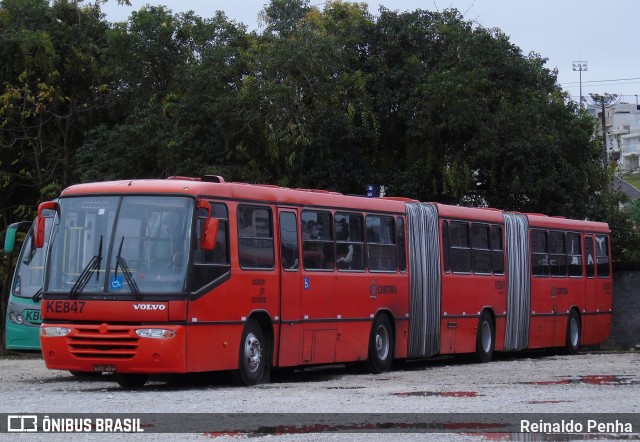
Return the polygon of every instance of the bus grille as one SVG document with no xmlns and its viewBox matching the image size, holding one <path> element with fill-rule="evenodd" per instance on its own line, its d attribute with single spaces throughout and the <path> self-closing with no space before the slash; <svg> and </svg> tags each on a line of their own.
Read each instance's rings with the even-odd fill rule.
<svg viewBox="0 0 640 442">
<path fill-rule="evenodd" d="M 125 327 L 109 328 L 105 331 L 102 326 L 88 326 L 78 327 L 72 335 L 68 337 L 68 344 L 71 352 L 75 357 L 82 358 L 92 358 L 129 359 L 135 357 L 139 339 L 132 329 Z"/>
</svg>

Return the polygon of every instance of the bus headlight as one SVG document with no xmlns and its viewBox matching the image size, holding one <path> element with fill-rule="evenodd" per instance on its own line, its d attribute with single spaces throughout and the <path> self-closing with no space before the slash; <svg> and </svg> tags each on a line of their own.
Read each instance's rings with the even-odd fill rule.
<svg viewBox="0 0 640 442">
<path fill-rule="evenodd" d="M 161 329 L 136 329 L 135 332 L 139 337 L 148 338 L 170 338 L 174 337 L 177 333 L 173 330 Z"/>
<path fill-rule="evenodd" d="M 60 327 L 41 327 L 40 331 L 40 335 L 42 336 L 53 337 L 60 337 L 68 335 L 71 331 L 71 329 L 70 328 Z"/>
<path fill-rule="evenodd" d="M 9 321 L 20 325 L 24 324 L 24 319 L 21 313 L 17 313 L 13 311 L 9 311 L 8 317 Z"/>
</svg>

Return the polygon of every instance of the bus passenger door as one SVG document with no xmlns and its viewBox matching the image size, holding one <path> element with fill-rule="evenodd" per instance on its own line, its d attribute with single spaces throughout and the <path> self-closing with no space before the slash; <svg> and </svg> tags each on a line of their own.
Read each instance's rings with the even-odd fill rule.
<svg viewBox="0 0 640 442">
<path fill-rule="evenodd" d="M 587 332 L 593 328 L 590 323 L 592 320 L 593 316 L 588 314 L 596 311 L 596 274 L 595 270 L 596 266 L 596 259 L 593 239 L 593 235 L 585 235 L 584 240 L 584 255 L 586 273 L 585 284 L 585 297 L 583 305 L 581 307 L 583 311 L 581 312 L 582 328 L 583 333 Z M 582 342 L 589 341 L 590 337 L 588 336 L 582 336 Z"/>
<path fill-rule="evenodd" d="M 301 283 L 300 269 L 301 265 L 300 256 L 300 246 L 297 214 L 295 209 L 278 209 L 280 234 L 281 282 L 280 287 L 281 293 L 280 304 L 281 308 L 280 315 L 280 334 L 278 366 L 287 366 L 300 365 L 302 361 L 302 332 L 303 326 L 301 322 L 301 295 L 300 291 Z"/>
</svg>

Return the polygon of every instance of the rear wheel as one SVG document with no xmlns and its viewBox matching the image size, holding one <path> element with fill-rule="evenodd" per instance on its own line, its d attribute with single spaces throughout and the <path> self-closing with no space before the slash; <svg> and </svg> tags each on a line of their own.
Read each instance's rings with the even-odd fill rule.
<svg viewBox="0 0 640 442">
<path fill-rule="evenodd" d="M 116 378 L 117 382 L 122 388 L 129 389 L 137 389 L 142 387 L 147 381 L 149 376 L 145 374 L 125 373 L 116 373 Z"/>
<path fill-rule="evenodd" d="M 367 367 L 370 372 L 375 374 L 385 372 L 391 368 L 394 351 L 394 340 L 392 327 L 387 316 L 383 314 L 378 316 L 374 322 L 371 332 L 368 352 Z"/>
<path fill-rule="evenodd" d="M 489 362 L 492 360 L 495 344 L 495 333 L 492 320 L 490 315 L 486 310 L 481 313 L 477 331 L 476 348 L 476 356 L 479 362 L 484 363 Z"/>
<path fill-rule="evenodd" d="M 261 380 L 265 372 L 267 348 L 263 331 L 257 322 L 250 318 L 246 323 L 242 336 L 240 347 L 239 362 L 239 379 L 242 384 L 249 386 L 258 384 Z"/>
<path fill-rule="evenodd" d="M 579 350 L 581 334 L 581 327 L 580 320 L 576 311 L 573 308 L 570 312 L 568 319 L 567 326 L 565 349 L 568 354 L 576 354 Z"/>
</svg>

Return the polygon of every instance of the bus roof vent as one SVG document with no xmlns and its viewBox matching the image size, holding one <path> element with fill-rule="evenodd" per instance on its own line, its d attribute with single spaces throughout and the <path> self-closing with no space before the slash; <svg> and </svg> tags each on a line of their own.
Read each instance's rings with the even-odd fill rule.
<svg viewBox="0 0 640 442">
<path fill-rule="evenodd" d="M 201 181 L 205 182 L 220 183 L 224 183 L 225 181 L 223 177 L 222 176 L 214 175 L 204 175 L 201 179 Z"/>
<path fill-rule="evenodd" d="M 170 180 L 177 180 L 196 181 L 200 181 L 200 178 L 189 177 L 183 176 L 170 176 L 165 179 Z"/>
</svg>

